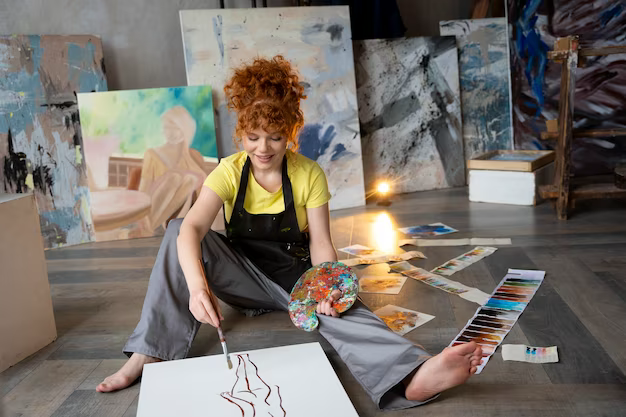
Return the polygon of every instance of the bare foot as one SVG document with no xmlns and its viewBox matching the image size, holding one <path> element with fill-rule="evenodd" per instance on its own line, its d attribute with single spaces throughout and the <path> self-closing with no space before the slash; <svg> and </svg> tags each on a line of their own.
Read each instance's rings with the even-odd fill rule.
<svg viewBox="0 0 626 417">
<path fill-rule="evenodd" d="M 121 369 L 114 374 L 104 379 L 104 381 L 97 386 L 96 390 L 99 392 L 110 392 L 126 388 L 134 382 L 141 375 L 144 365 L 149 363 L 160 362 L 160 359 L 137 353 L 133 353 L 127 362 L 123 365 Z"/>
<path fill-rule="evenodd" d="M 460 345 L 446 348 L 439 354 L 429 359 L 421 365 L 411 379 L 407 386 L 405 393 L 407 399 L 413 401 L 424 401 L 445 390 L 464 383 L 471 375 L 475 373 L 482 357 L 482 350 L 475 342 L 471 342 Z"/>
</svg>

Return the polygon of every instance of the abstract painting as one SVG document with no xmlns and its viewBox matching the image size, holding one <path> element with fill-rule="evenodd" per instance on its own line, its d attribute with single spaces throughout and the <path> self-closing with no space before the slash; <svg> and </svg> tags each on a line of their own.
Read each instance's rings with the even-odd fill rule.
<svg viewBox="0 0 626 417">
<path fill-rule="evenodd" d="M 540 139 L 540 133 L 546 130 L 546 120 L 558 119 L 561 70 L 561 65 L 547 59 L 547 52 L 553 49 L 555 38 L 578 34 L 582 48 L 604 47 L 626 43 L 626 5 L 623 1 L 607 0 L 588 1 L 582 0 L 507 0 L 510 32 L 510 51 L 512 86 L 513 122 L 515 149 L 555 149 L 556 140 L 545 141 Z M 582 129 L 599 129 L 626 128 L 626 54 L 588 57 L 585 66 L 576 70 L 573 126 Z M 621 138 L 583 138 L 574 139 L 572 149 L 572 168 L 574 173 L 592 175 L 612 172 L 616 163 L 626 159 L 626 142 Z"/>
<path fill-rule="evenodd" d="M 349 13 L 346 6 L 274 8 L 180 11 L 185 53 L 188 85 L 208 84 L 214 88 L 220 156 L 226 156 L 236 151 L 233 140 L 236 115 L 226 109 L 223 87 L 231 74 L 230 70 L 259 56 L 268 58 L 281 54 L 297 68 L 308 99 L 302 102 L 305 124 L 299 135 L 300 153 L 318 162 L 325 171 L 332 197 L 329 203 L 331 210 L 359 206 L 365 203 L 363 173 Z"/>
<path fill-rule="evenodd" d="M 384 276 L 364 276 L 359 278 L 360 293 L 370 293 L 393 294 L 398 294 L 402 288 L 407 279 L 405 276 L 398 274 L 388 274 Z"/>
<path fill-rule="evenodd" d="M 459 65 L 465 161 L 478 155 L 493 150 L 508 150 L 513 149 L 510 100 L 510 83 L 507 26 L 505 18 L 440 21 L 440 35 L 452 35 L 456 36 L 459 58 Z"/>
<path fill-rule="evenodd" d="M 328 406 L 332 404 L 332 416 L 357 417 L 358 415 L 319 343 L 302 344 L 231 353 L 233 369 L 228 369 L 222 354 L 145 365 L 140 391 L 137 412 L 137 417 L 169 417 L 174 416 L 197 417 L 213 416 L 226 417 L 315 417 L 328 412 Z M 315 386 L 315 397 L 324 401 L 312 401 L 311 390 Z"/>
<path fill-rule="evenodd" d="M 386 40 L 367 40 L 355 42 L 355 66 L 362 138 L 365 185 L 368 192 L 373 191 L 378 180 L 384 179 L 390 182 L 394 193 L 401 193 L 460 186 L 465 185 L 465 170 L 460 108 L 458 61 L 455 37 L 438 37 L 405 38 Z"/>
<path fill-rule="evenodd" d="M 420 312 L 389 304 L 373 312 L 392 330 L 392 331 L 400 335 L 404 335 L 409 332 L 435 318 L 435 316 Z"/>
<path fill-rule="evenodd" d="M 0 193 L 20 193 L 33 192 L 37 202 L 44 245 L 46 249 L 94 241 L 94 229 L 89 209 L 90 201 L 76 96 L 79 92 L 107 91 L 101 41 L 98 37 L 87 35 L 65 36 L 15 36 L 0 36 Z"/>
<path fill-rule="evenodd" d="M 79 94 L 78 99 L 81 118 L 87 168 L 88 183 L 91 194 L 91 212 L 98 241 L 154 236 L 162 234 L 169 220 L 185 215 L 195 200 L 207 175 L 217 164 L 217 151 L 214 126 L 211 88 L 207 86 L 196 86 Z"/>
</svg>

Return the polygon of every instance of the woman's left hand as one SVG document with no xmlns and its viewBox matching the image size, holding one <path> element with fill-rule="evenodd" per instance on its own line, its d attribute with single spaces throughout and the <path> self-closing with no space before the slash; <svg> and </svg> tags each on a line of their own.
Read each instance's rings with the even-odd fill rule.
<svg viewBox="0 0 626 417">
<path fill-rule="evenodd" d="M 339 314 L 333 306 L 333 303 L 338 300 L 342 296 L 342 292 L 336 288 L 331 294 L 328 299 L 321 301 L 317 306 L 316 310 L 317 314 L 328 315 L 334 317 L 339 317 Z"/>
</svg>

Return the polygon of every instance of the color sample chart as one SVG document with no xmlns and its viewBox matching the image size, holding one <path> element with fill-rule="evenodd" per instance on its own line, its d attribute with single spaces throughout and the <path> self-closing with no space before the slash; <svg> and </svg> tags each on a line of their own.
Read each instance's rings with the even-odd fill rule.
<svg viewBox="0 0 626 417">
<path fill-rule="evenodd" d="M 494 253 L 498 249 L 494 247 L 487 247 L 477 246 L 472 250 L 461 255 L 447 262 L 432 270 L 433 273 L 440 275 L 450 276 L 456 272 L 465 268 Z"/>
<path fill-rule="evenodd" d="M 545 276 L 545 271 L 509 269 L 507 274 L 494 291 L 485 305 L 479 308 L 473 318 L 469 320 L 466 326 L 449 346 L 454 346 L 473 341 L 481 345 L 483 352 L 483 357 L 476 373 L 480 373 L 492 355 L 516 322 L 540 286 Z"/>
<path fill-rule="evenodd" d="M 365 265 L 390 262 L 396 262 L 407 261 L 411 259 L 416 258 L 426 259 L 426 256 L 422 252 L 416 251 L 411 251 L 398 255 L 387 255 L 371 257 L 354 258 L 352 259 L 340 260 L 343 264 L 348 266 Z"/>
<path fill-rule="evenodd" d="M 455 294 L 469 301 L 475 302 L 480 305 L 485 304 L 489 299 L 489 295 L 476 288 L 466 286 L 460 283 L 445 278 L 427 271 L 421 268 L 417 268 L 405 261 L 390 265 L 390 270 L 399 273 L 436 288 L 440 289 L 449 293 Z"/>
</svg>

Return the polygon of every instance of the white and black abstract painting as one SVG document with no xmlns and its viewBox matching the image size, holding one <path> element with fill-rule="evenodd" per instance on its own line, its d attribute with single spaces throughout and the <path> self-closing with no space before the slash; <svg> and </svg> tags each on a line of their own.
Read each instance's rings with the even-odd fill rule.
<svg viewBox="0 0 626 417">
<path fill-rule="evenodd" d="M 355 64 L 366 190 L 371 191 L 380 179 L 391 181 L 394 192 L 401 193 L 461 186 L 465 185 L 465 170 L 460 105 L 458 62 L 455 37 L 437 37 L 404 38 L 385 40 L 369 40 L 354 42 Z"/>
</svg>

